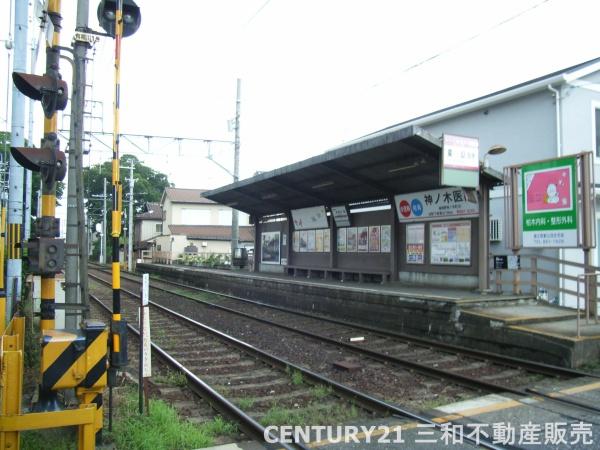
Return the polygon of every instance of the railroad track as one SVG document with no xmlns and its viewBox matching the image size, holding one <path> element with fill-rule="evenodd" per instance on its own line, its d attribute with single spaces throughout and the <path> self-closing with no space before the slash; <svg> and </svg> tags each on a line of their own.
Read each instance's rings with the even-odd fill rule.
<svg viewBox="0 0 600 450">
<path fill-rule="evenodd" d="M 593 405 L 564 398 L 559 399 L 539 390 L 526 387 L 534 376 L 570 378 L 590 375 L 579 371 L 471 350 L 358 326 L 333 319 L 284 309 L 237 297 L 228 296 L 203 289 L 165 280 L 152 278 L 153 298 L 169 303 L 172 307 L 183 306 L 175 301 L 165 298 L 173 295 L 193 300 L 204 306 L 289 331 L 339 347 L 360 356 L 360 362 L 367 358 L 388 364 L 393 364 L 427 376 L 458 384 L 466 388 L 487 392 L 509 392 L 519 397 L 527 397 L 533 394 L 554 402 L 558 401 L 599 414 L 600 409 Z M 212 301 L 191 297 L 189 291 L 217 296 Z M 139 277 L 128 274 L 123 277 L 127 282 L 138 283 Z M 173 293 L 173 287 L 188 290 L 188 296 L 181 292 Z M 349 342 L 356 337 L 363 338 L 360 343 Z M 351 359 L 345 361 L 350 367 L 355 362 Z"/>
<path fill-rule="evenodd" d="M 150 302 L 153 349 L 163 360 L 185 374 L 192 389 L 212 404 L 219 412 L 236 421 L 246 434 L 260 440 L 265 437 L 265 425 L 335 425 L 349 421 L 367 423 L 380 422 L 385 425 L 393 418 L 428 424 L 441 430 L 441 425 L 425 415 L 385 402 L 266 352 L 235 338 L 156 303 Z M 121 287 L 122 299 L 122 313 L 129 322 L 130 331 L 136 332 L 135 327 L 139 295 Z M 97 293 L 90 297 L 110 312 L 111 291 L 108 286 L 91 286 Z M 277 448 L 307 448 L 302 442 L 291 445 L 277 443 Z M 503 448 L 480 438 L 478 445 L 487 448 Z M 476 443 L 475 439 L 464 436 L 465 441 Z"/>
</svg>

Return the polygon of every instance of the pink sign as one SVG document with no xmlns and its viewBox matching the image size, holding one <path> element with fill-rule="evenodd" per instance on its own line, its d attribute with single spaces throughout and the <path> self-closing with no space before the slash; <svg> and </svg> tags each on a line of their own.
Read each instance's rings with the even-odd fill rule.
<svg viewBox="0 0 600 450">
<path fill-rule="evenodd" d="M 572 206 L 571 171 L 571 166 L 563 166 L 563 167 L 547 169 L 527 173 L 526 178 L 526 212 L 571 210 Z"/>
</svg>

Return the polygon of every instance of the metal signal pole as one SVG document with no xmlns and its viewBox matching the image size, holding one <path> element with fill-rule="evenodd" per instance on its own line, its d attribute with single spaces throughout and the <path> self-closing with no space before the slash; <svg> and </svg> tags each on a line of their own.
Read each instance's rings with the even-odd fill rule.
<svg viewBox="0 0 600 450">
<path fill-rule="evenodd" d="M 239 137 L 240 121 L 241 85 L 241 79 L 237 79 L 236 104 L 235 127 L 234 150 L 234 164 L 233 181 L 236 182 L 239 180 L 239 161 L 240 139 Z M 235 253 L 235 249 L 239 246 L 239 214 L 237 210 L 232 208 L 232 238 L 231 242 L 232 262 L 233 264 L 233 258 Z"/>
<path fill-rule="evenodd" d="M 13 299 L 21 299 L 21 275 L 22 271 L 21 248 L 21 230 L 23 222 L 23 193 L 24 169 L 11 154 L 10 158 L 9 171 L 7 249 L 7 271 L 6 284 L 7 300 L 6 315 L 9 321 L 13 311 Z M 14 39 L 14 55 L 13 72 L 25 72 L 27 68 L 27 54 L 28 2 L 16 1 L 15 6 Z M 11 147 L 24 147 L 25 99 L 24 95 L 13 84 L 12 101 Z"/>
</svg>

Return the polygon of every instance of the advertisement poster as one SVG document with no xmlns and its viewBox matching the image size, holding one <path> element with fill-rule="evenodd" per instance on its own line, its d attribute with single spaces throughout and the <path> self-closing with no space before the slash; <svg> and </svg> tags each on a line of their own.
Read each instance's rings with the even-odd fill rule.
<svg viewBox="0 0 600 450">
<path fill-rule="evenodd" d="M 300 252 L 304 252 L 308 251 L 307 235 L 307 231 L 300 231 L 300 241 L 299 245 L 300 249 Z"/>
<path fill-rule="evenodd" d="M 326 212 L 324 206 L 313 207 L 291 210 L 295 231 L 296 230 L 323 228 L 328 228 L 328 224 Z"/>
<path fill-rule="evenodd" d="M 346 252 L 346 228 L 341 228 L 337 230 L 337 251 L 340 252 Z"/>
<path fill-rule="evenodd" d="M 293 251 L 295 252 L 299 252 L 300 250 L 300 233 L 299 231 L 295 231 L 294 233 L 293 231 Z"/>
<path fill-rule="evenodd" d="M 430 229 L 431 264 L 444 265 L 462 265 L 467 266 L 471 264 L 471 223 L 468 221 L 460 222 L 444 222 L 431 224 Z"/>
<path fill-rule="evenodd" d="M 315 252 L 316 248 L 316 244 L 315 239 L 316 238 L 315 234 L 315 230 L 307 230 L 307 251 L 310 252 Z"/>
<path fill-rule="evenodd" d="M 316 243 L 315 246 L 315 251 L 318 252 L 323 252 L 323 229 L 320 229 L 315 231 L 315 239 Z"/>
<path fill-rule="evenodd" d="M 380 226 L 370 226 L 369 229 L 369 252 L 380 252 Z"/>
<path fill-rule="evenodd" d="M 524 165 L 521 170 L 522 178 L 523 206 L 523 247 L 578 247 L 578 240 L 577 200 L 576 195 L 577 183 L 576 170 L 577 164 L 575 156 L 548 161 Z"/>
<path fill-rule="evenodd" d="M 265 264 L 280 264 L 280 232 L 265 232 L 261 233 L 261 262 Z"/>
<path fill-rule="evenodd" d="M 330 252 L 331 250 L 331 236 L 330 229 L 324 229 L 323 232 L 323 251 L 326 252 Z"/>
<path fill-rule="evenodd" d="M 425 224 L 421 223 L 422 224 L 410 224 L 406 226 L 406 262 L 410 264 L 425 264 Z"/>
<path fill-rule="evenodd" d="M 479 214 L 479 206 L 476 191 L 471 189 L 466 189 L 454 187 L 448 187 L 448 188 L 425 191 L 409 194 L 396 195 L 394 198 L 397 214 L 400 222 L 419 221 L 441 219 L 448 217 L 456 218 L 461 217 L 477 217 Z"/>
<path fill-rule="evenodd" d="M 347 228 L 347 252 L 356 252 L 357 250 L 357 231 L 356 227 L 349 227 L 351 228 Z"/>
<path fill-rule="evenodd" d="M 367 227 L 358 227 L 357 230 L 357 248 L 358 252 L 367 252 L 368 250 L 369 232 L 369 228 Z"/>
<path fill-rule="evenodd" d="M 389 253 L 391 250 L 391 226 L 389 225 L 382 225 L 381 228 L 381 252 L 385 253 Z"/>
</svg>

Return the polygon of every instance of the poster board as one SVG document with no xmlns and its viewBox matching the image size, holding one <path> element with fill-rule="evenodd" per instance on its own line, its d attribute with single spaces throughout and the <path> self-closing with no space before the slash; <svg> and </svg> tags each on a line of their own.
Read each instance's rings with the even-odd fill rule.
<svg viewBox="0 0 600 450">
<path fill-rule="evenodd" d="M 425 264 L 425 223 L 418 223 L 416 224 L 406 224 L 406 263 L 411 264 Z"/>
<path fill-rule="evenodd" d="M 308 251 L 307 232 L 308 231 L 300 231 L 300 237 L 299 248 L 300 252 L 304 252 Z"/>
<path fill-rule="evenodd" d="M 323 232 L 323 251 L 326 252 L 330 252 L 331 250 L 331 236 L 330 229 L 324 229 Z"/>
<path fill-rule="evenodd" d="M 307 251 L 310 252 L 315 252 L 316 250 L 316 235 L 315 230 L 307 230 Z"/>
<path fill-rule="evenodd" d="M 337 230 L 337 252 L 346 252 L 346 228 L 341 228 Z"/>
<path fill-rule="evenodd" d="M 357 251 L 360 252 L 368 252 L 369 227 L 357 227 Z"/>
<path fill-rule="evenodd" d="M 389 225 L 382 225 L 381 228 L 381 252 L 384 253 L 390 253 L 391 251 L 391 226 Z"/>
<path fill-rule="evenodd" d="M 323 252 L 323 229 L 319 229 L 315 231 L 315 251 L 318 252 Z"/>
<path fill-rule="evenodd" d="M 467 266 L 471 265 L 471 221 L 459 221 L 457 222 L 446 222 L 432 223 L 430 226 L 430 261 L 432 265 L 456 265 Z"/>
<path fill-rule="evenodd" d="M 374 252 L 379 254 L 381 246 L 380 239 L 380 226 L 369 226 L 369 252 Z"/>
<path fill-rule="evenodd" d="M 293 231 L 293 251 L 295 252 L 299 252 L 300 250 L 300 233 L 299 231 L 295 231 L 294 233 Z"/>
<path fill-rule="evenodd" d="M 280 264 L 280 234 L 279 230 L 274 232 L 265 232 L 261 233 L 261 262 L 265 264 Z"/>
<path fill-rule="evenodd" d="M 313 207 L 291 210 L 291 212 L 295 230 L 313 229 L 322 228 L 328 228 L 328 221 L 324 205 Z"/>
<path fill-rule="evenodd" d="M 351 228 L 347 228 L 347 252 L 357 252 L 357 228 L 355 227 L 349 227 Z"/>
<path fill-rule="evenodd" d="M 560 247 L 578 247 L 577 179 L 577 157 L 573 156 L 528 164 L 522 166 L 521 171 L 523 216 L 523 247 L 543 248 Z"/>
</svg>

